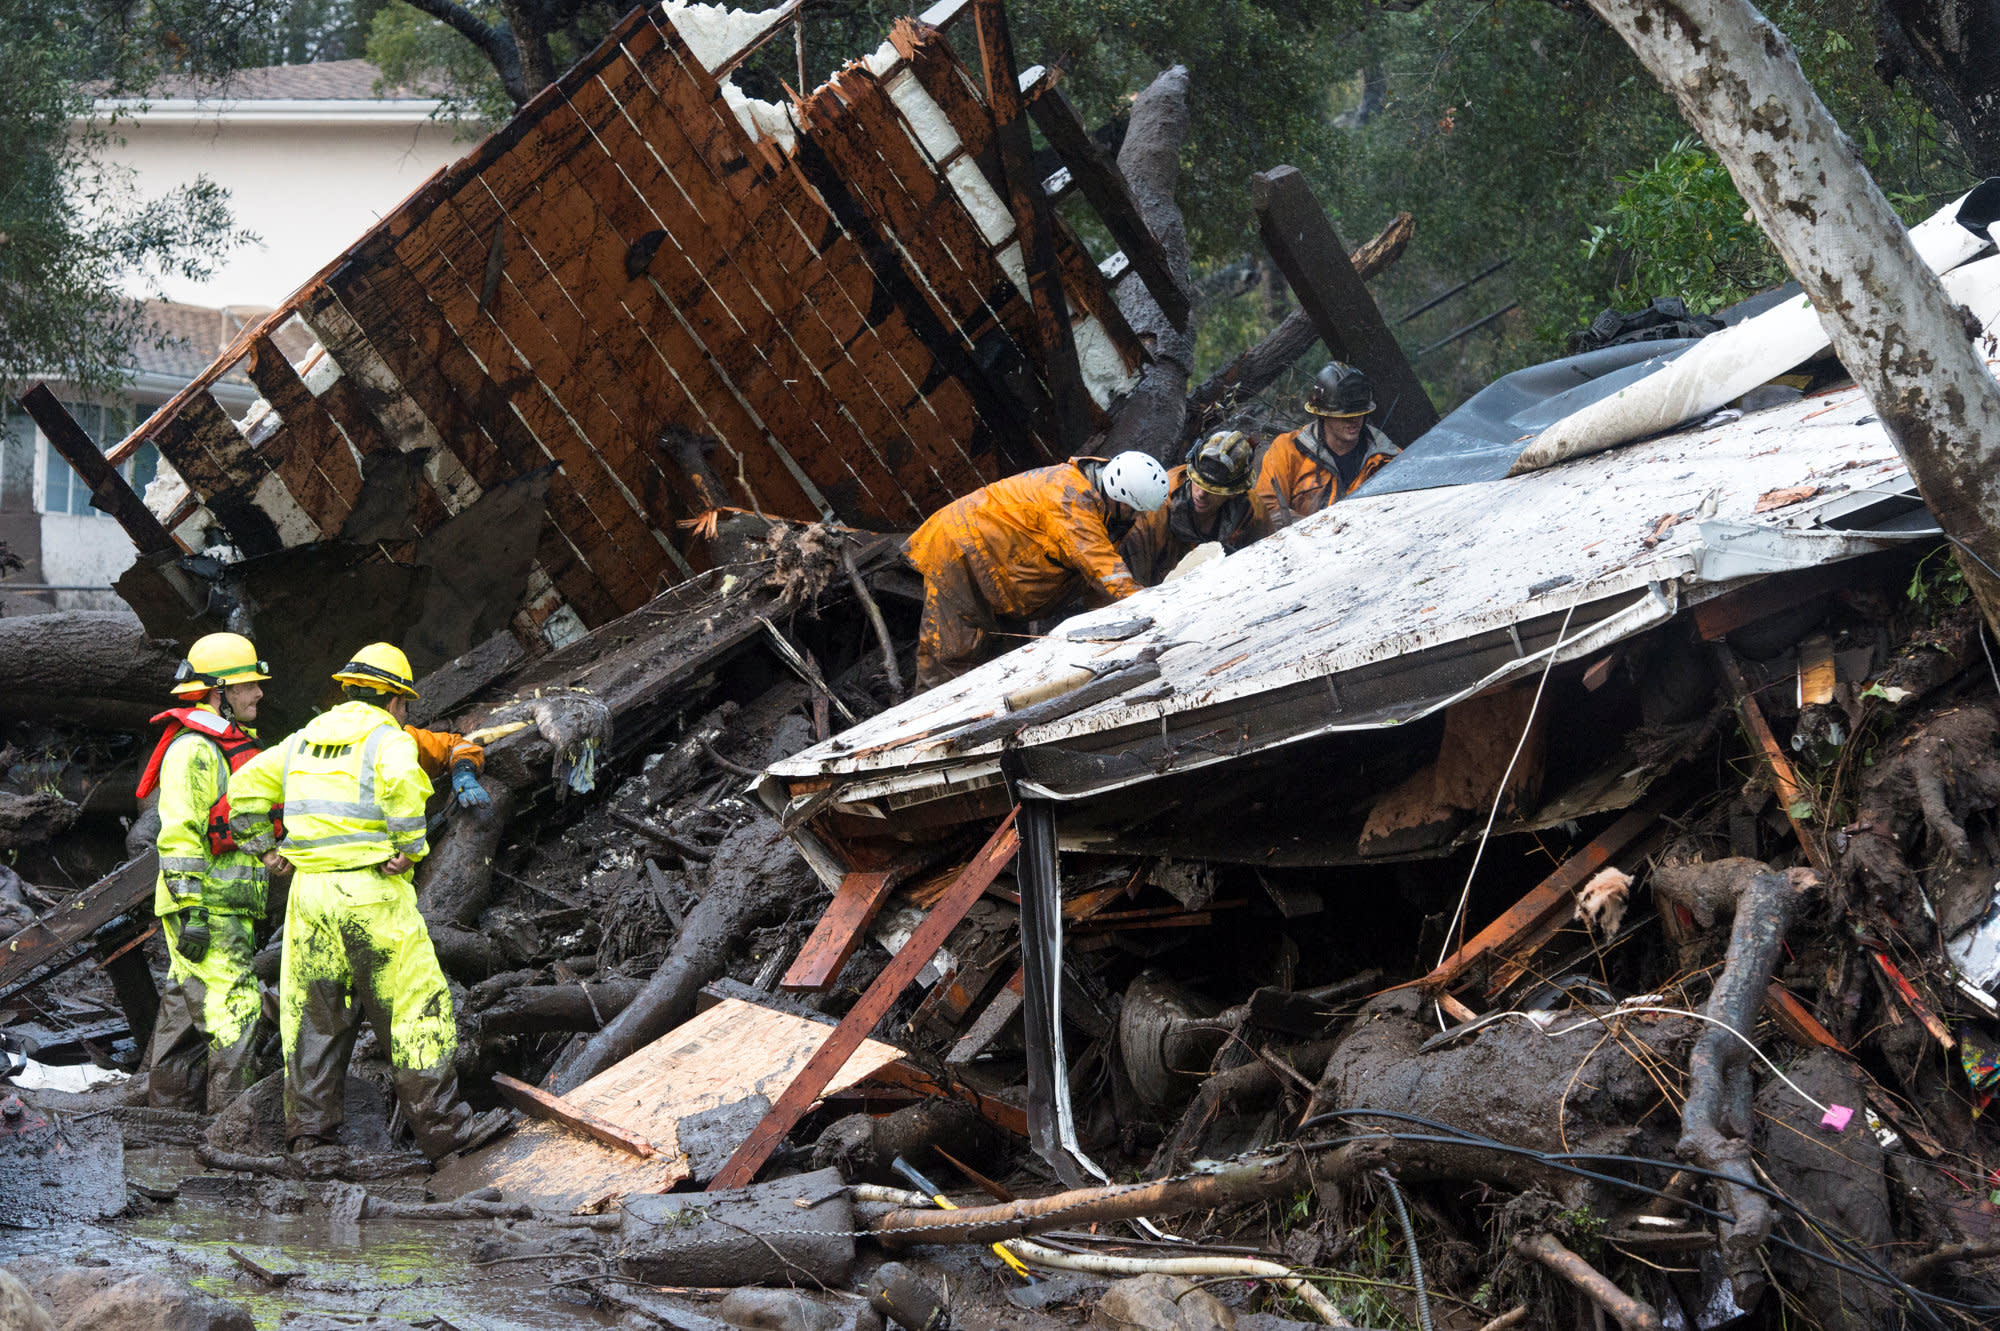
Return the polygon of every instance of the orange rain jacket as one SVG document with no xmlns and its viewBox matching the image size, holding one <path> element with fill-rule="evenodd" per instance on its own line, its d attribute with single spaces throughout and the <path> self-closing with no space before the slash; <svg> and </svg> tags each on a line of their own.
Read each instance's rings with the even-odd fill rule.
<svg viewBox="0 0 2000 1331">
<path fill-rule="evenodd" d="M 1139 589 L 1108 534 L 1109 502 L 1074 461 L 1007 477 L 959 499 L 932 515 L 908 540 L 906 555 L 926 580 L 936 578 L 952 563 L 962 563 L 994 614 L 1030 619 L 1055 607 L 1075 591 L 1094 592 L 1107 601 L 1121 599 Z"/>
<path fill-rule="evenodd" d="M 1332 455 L 1315 438 L 1302 430 L 1279 435 L 1266 450 L 1254 490 L 1268 519 L 1277 527 L 1318 512 L 1351 493 L 1401 451 L 1380 429 L 1368 423 L 1357 445 L 1367 450 L 1353 483 L 1342 488 Z"/>
<path fill-rule="evenodd" d="M 436 778 L 446 773 L 459 761 L 470 761 L 476 771 L 483 771 L 484 752 L 481 746 L 466 740 L 462 735 L 453 732 L 431 731 L 405 725 L 404 730 L 416 742 L 420 766 L 428 777 Z"/>
<path fill-rule="evenodd" d="M 1271 527 L 1259 497 L 1253 492 L 1223 498 L 1221 507 L 1213 513 L 1214 524 L 1206 534 L 1198 529 L 1185 464 L 1169 472 L 1169 498 L 1159 509 L 1139 515 L 1133 527 L 1119 543 L 1119 552 L 1137 582 L 1148 587 L 1159 585 L 1181 560 L 1197 546 L 1212 541 L 1222 544 L 1225 553 L 1232 553 L 1271 533 Z"/>
</svg>

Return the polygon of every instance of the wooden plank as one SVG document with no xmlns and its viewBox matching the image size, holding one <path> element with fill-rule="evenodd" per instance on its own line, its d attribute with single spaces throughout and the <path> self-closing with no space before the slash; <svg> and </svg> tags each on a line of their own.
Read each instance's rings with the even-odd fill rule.
<svg viewBox="0 0 2000 1331">
<path fill-rule="evenodd" d="M 1059 455 L 1049 441 L 1055 437 L 1051 402 L 1021 338 L 1032 336 L 1032 311 L 997 266 L 977 308 L 957 309 L 936 286 L 957 266 L 928 224 L 901 193 L 900 183 L 872 163 L 879 161 L 866 134 L 855 131 L 845 107 L 823 114 L 814 135 L 811 120 L 797 147 L 797 164 L 858 244 L 878 283 L 903 313 L 914 333 L 968 389 L 1008 454 L 1007 472 L 1038 466 Z M 899 125 L 885 126 L 908 153 L 915 154 Z M 990 260 L 974 227 L 970 238 L 959 237 Z M 948 210 L 971 225 L 954 198 Z M 983 297 L 989 291 L 1000 304 L 997 313 Z M 923 167 L 921 177 L 935 185 L 935 178 Z M 969 321 L 974 316 L 984 321 L 985 331 Z"/>
<path fill-rule="evenodd" d="M 998 993 L 947 1053 L 945 1060 L 948 1065 L 962 1065 L 970 1062 L 985 1050 L 1019 1011 L 1025 1000 L 1025 973 L 1018 966 Z"/>
<path fill-rule="evenodd" d="M 493 377 L 522 362 L 510 351 L 487 338 L 498 331 L 489 321 L 468 328 L 485 354 L 478 357 L 448 316 L 393 257 L 385 257 L 367 276 L 356 281 L 357 292 L 364 286 L 382 306 L 385 317 L 399 317 L 416 337 L 445 384 L 484 423 L 517 475 L 551 462 L 579 465 L 587 460 L 585 446 L 538 389 L 510 374 L 504 385 Z M 649 600 L 647 576 L 625 555 L 609 517 L 594 510 L 574 477 L 559 466 L 549 485 L 549 512 L 582 557 L 599 588 L 597 602 L 580 601 L 565 587 L 564 593 L 593 626 Z M 597 619 L 588 616 L 608 599 L 609 614 Z"/>
<path fill-rule="evenodd" d="M 625 348 L 621 354 L 627 364 L 644 363 L 640 348 L 650 352 L 675 390 L 654 397 L 666 420 L 690 432 L 716 439 L 729 454 L 717 467 L 740 491 L 731 501 L 776 515 L 806 519 L 816 515 L 810 500 L 762 441 L 761 427 L 740 402 L 689 327 L 688 317 L 674 297 L 688 299 L 699 278 L 661 214 L 685 202 L 659 163 L 646 151 L 633 126 L 621 115 L 565 165 L 598 206 L 610 234 L 630 252 L 633 245 L 657 230 L 665 233 L 656 244 L 671 251 L 655 260 L 637 279 L 627 278 L 605 288 L 628 314 L 630 327 L 614 324 L 612 336 Z M 648 370 L 644 376 L 657 384 L 658 372 Z M 648 197 L 661 200 L 657 210 Z"/>
<path fill-rule="evenodd" d="M 901 505 L 878 496 L 874 511 L 894 522 L 920 521 L 926 510 L 907 494 L 914 476 L 900 476 L 881 442 L 864 430 L 855 411 L 865 405 L 859 397 L 836 400 L 813 362 L 797 345 L 795 328 L 808 317 L 800 310 L 798 285 L 757 236 L 756 219 L 772 202 L 734 197 L 703 161 L 700 171 L 676 171 L 673 178 L 695 203 L 705 235 L 727 235 L 734 240 L 703 268 L 705 279 L 719 290 L 725 282 L 740 281 L 750 292 L 750 299 L 725 301 L 743 331 L 730 345 L 704 336 L 705 344 L 799 466 L 825 494 L 857 486 L 882 494 L 890 477 L 904 488 Z M 649 143 L 685 143 L 688 154 L 701 161 L 692 144 L 680 138 L 697 111 L 686 83 L 665 82 L 657 93 L 634 91 L 622 95 L 625 109 Z M 879 417 L 875 429 L 901 433 L 894 421 Z"/>
<path fill-rule="evenodd" d="M 596 1211 L 624 1193 L 667 1191 L 690 1176 L 690 1164 L 680 1144 L 680 1120 L 761 1096 L 772 1100 L 834 1033 L 818 1021 L 731 998 L 723 1000 L 562 1097 L 564 1103 L 650 1142 L 656 1154 L 645 1158 L 538 1120 L 446 1167 L 433 1182 L 440 1195 L 456 1195 L 480 1187 L 499 1187 L 509 1201 L 527 1201 L 545 1209 Z M 828 1081 L 829 1091 L 852 1087 L 897 1062 L 902 1052 L 892 1045 L 869 1039 L 856 1048 Z"/>
<path fill-rule="evenodd" d="M 1470 968 L 1481 961 L 1515 949 L 1567 917 L 1574 910 L 1576 890 L 1654 823 L 1660 812 L 1651 802 L 1627 812 L 1597 837 L 1566 859 L 1556 870 L 1415 984 L 1430 993 L 1440 993 L 1457 986 Z"/>
<path fill-rule="evenodd" d="M 6 996 L 33 982 L 45 970 L 63 960 L 67 951 L 122 915 L 148 908 L 158 877 L 158 859 L 150 849 L 39 916 L 34 922 L 0 942 L 0 996 Z"/>
<path fill-rule="evenodd" d="M 1792 1041 L 1803 1048 L 1817 1046 L 1845 1054 L 1850 1052 L 1816 1019 L 1808 1008 L 1781 982 L 1773 981 L 1768 986 L 1765 1010 Z"/>
<path fill-rule="evenodd" d="M 1175 275 L 1159 241 L 1144 220 L 1126 179 L 1108 153 L 1092 138 L 1075 109 L 1050 77 L 1039 80 L 1027 99 L 1028 110 L 1114 240 L 1131 262 L 1134 273 L 1175 328 L 1185 330 L 1191 309 L 1191 295 Z"/>
<path fill-rule="evenodd" d="M 1282 166 L 1252 177 L 1252 198 L 1265 244 L 1333 358 L 1355 364 L 1370 376 L 1381 426 L 1394 442 L 1405 447 L 1437 423 L 1437 412 L 1348 257 L 1348 251 L 1302 175 L 1294 167 Z"/>
<path fill-rule="evenodd" d="M 590 1112 L 571 1105 L 562 1098 L 503 1073 L 494 1073 L 491 1082 L 503 1098 L 531 1117 L 564 1125 L 606 1145 L 644 1159 L 652 1157 L 658 1153 L 648 1140 Z"/>
<path fill-rule="evenodd" d="M 1041 368 L 1055 402 L 1060 446 L 1070 453 L 1080 452 L 1093 427 L 1096 411 L 1083 381 L 1071 328 L 1069 304 L 1055 256 L 1053 211 L 1033 168 L 1031 140 L 1003 0 L 975 0 L 975 17 L 986 86 L 1017 236 L 1023 247 L 1038 334 Z"/>
<path fill-rule="evenodd" d="M 252 342 L 247 371 L 265 399 L 275 408 L 283 424 L 279 436 L 264 447 L 267 454 L 279 459 L 278 474 L 324 530 L 338 531 L 362 489 L 362 475 L 344 435 L 306 387 L 282 350 L 266 336 Z"/>
<path fill-rule="evenodd" d="M 750 1184 L 780 1142 L 827 1087 L 835 1073 L 861 1044 L 1005 865 L 1013 859 L 1020 845 L 1015 829 L 1016 812 L 1010 812 L 971 863 L 967 865 L 944 898 L 932 910 L 785 1091 L 746 1142 L 732 1156 L 710 1185 L 712 1191 Z"/>
<path fill-rule="evenodd" d="M 179 552 L 181 548 L 118 470 L 68 413 L 44 383 L 38 383 L 17 400 L 34 420 L 44 436 L 91 490 L 91 506 L 114 517 L 142 555 Z"/>
<path fill-rule="evenodd" d="M 334 291 L 367 341 L 450 450 L 484 487 L 539 468 L 548 458 L 466 354 L 446 320 L 421 293 L 403 303 L 400 318 L 385 285 L 358 273 L 349 280 L 346 292 Z M 580 518 L 571 488 L 558 477 L 552 479 L 549 502 L 551 521 L 536 552 L 562 597 L 592 626 L 617 617 L 617 605 L 579 547 L 574 530 Z M 473 391 L 470 402 L 446 376 L 448 369 Z"/>
<path fill-rule="evenodd" d="M 896 867 L 880 870 L 846 873 L 832 901 L 779 985 L 788 992 L 823 992 L 833 985 L 877 914 L 903 875 Z"/>
</svg>

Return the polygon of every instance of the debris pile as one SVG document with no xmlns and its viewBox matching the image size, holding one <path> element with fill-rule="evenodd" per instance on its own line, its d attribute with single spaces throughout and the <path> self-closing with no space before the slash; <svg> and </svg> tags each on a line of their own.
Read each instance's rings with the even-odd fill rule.
<svg viewBox="0 0 2000 1331">
<path fill-rule="evenodd" d="M 54 705 L 7 714 L 0 834 L 0 1226 L 49 1239 L 0 1294 L 61 1326 L 245 1324 L 157 1271 L 166 1238 L 209 1292 L 229 1282 L 262 1320 L 343 1316 L 363 1291 L 414 1325 L 476 1324 L 493 1289 L 519 1324 L 809 1328 L 1453 1326 L 1985 1325 L 1999 1306 L 2000 1149 L 1987 1112 L 2000 1081 L 2000 675 L 1969 590 L 1870 405 L 1839 370 L 1634 442 L 1600 433 L 1537 470 L 1521 435 L 1666 371 L 1694 340 L 1609 345 L 1496 386 L 1437 425 L 1359 280 L 1409 240 L 1405 220 L 1348 262 L 1294 171 L 1259 177 L 1258 211 L 1307 319 L 1334 351 L 1412 385 L 1395 418 L 1409 450 L 1332 508 L 1126 601 L 1033 624 L 1007 655 L 911 697 L 923 589 L 894 536 L 952 497 L 1131 424 L 1174 439 L 1299 353 L 1297 327 L 1194 392 L 1165 352 L 1188 315 L 1160 190 L 1105 162 L 1045 75 L 1015 69 L 998 3 L 943 4 L 786 109 L 746 102 L 727 72 L 793 11 L 641 10 L 517 120 L 423 190 L 218 364 L 248 359 L 266 408 L 229 420 L 199 383 L 142 427 L 186 482 L 156 514 L 99 465 L 91 482 L 143 552 L 122 587 L 139 616 L 4 621 L 0 678 Z M 435 803 L 414 891 L 451 990 L 458 1082 L 477 1108 L 515 1111 L 513 1131 L 430 1166 L 411 1145 L 382 1032 L 359 1042 L 337 1140 L 288 1150 L 275 1024 L 281 909 L 255 941 L 267 1011 L 250 1045 L 262 1079 L 215 1117 L 145 1107 L 145 1050 L 168 954 L 153 912 L 156 819 L 132 800 L 144 729 L 190 632 L 252 628 L 271 657 L 273 734 L 333 699 L 325 676 L 358 641 L 399 635 L 422 672 L 412 721 L 483 745 L 483 804 Z M 1137 277 L 1113 285 L 1025 177 L 1026 115 L 1061 149 Z M 454 1303 L 337 1264 L 394 1236 Z M 1175 138 L 1170 71 L 1132 164 Z M 974 11 L 986 96 L 943 32 Z"/>
</svg>

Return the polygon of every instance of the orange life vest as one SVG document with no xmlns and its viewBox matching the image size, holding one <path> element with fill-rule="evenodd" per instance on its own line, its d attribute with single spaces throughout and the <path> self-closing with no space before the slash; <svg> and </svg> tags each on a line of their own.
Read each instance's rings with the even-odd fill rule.
<svg viewBox="0 0 2000 1331">
<path fill-rule="evenodd" d="M 192 731 L 216 746 L 233 774 L 262 750 L 258 739 L 216 713 L 203 708 L 190 706 L 170 709 L 151 718 L 153 723 L 164 723 L 166 727 L 147 764 L 135 793 L 142 800 L 157 789 L 167 750 L 180 735 Z M 207 830 L 210 855 L 212 859 L 237 848 L 230 826 L 230 805 L 225 791 L 210 808 Z M 280 839 L 283 835 L 282 807 L 272 808 L 273 827 Z"/>
</svg>

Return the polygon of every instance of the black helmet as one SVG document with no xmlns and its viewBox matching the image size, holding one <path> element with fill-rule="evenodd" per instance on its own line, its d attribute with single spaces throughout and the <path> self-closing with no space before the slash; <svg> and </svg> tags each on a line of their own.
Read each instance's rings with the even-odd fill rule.
<svg viewBox="0 0 2000 1331">
<path fill-rule="evenodd" d="M 1372 386 L 1366 374 L 1358 368 L 1341 362 L 1331 362 L 1321 370 L 1306 395 L 1304 406 L 1307 411 L 1315 415 L 1341 417 L 1364 416 L 1375 410 Z"/>
</svg>

